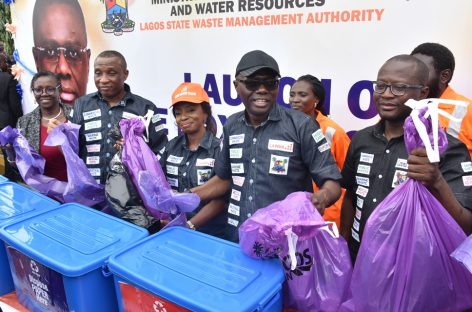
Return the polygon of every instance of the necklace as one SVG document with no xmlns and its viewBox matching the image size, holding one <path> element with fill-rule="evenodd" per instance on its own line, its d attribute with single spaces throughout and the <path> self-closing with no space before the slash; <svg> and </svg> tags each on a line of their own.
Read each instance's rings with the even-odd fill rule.
<svg viewBox="0 0 472 312">
<path fill-rule="evenodd" d="M 49 121 L 53 119 L 55 119 L 61 115 L 62 113 L 62 108 L 60 108 L 59 113 L 55 116 L 51 118 L 42 117 L 44 120 Z"/>
</svg>

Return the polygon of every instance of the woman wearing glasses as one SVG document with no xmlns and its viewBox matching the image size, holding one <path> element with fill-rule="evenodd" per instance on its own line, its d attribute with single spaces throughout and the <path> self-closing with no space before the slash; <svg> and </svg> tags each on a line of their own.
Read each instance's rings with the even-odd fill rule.
<svg viewBox="0 0 472 312">
<path fill-rule="evenodd" d="M 182 132 L 179 136 L 168 142 L 163 153 L 161 153 L 160 163 L 173 190 L 180 192 L 188 191 L 192 188 L 203 184 L 215 175 L 214 170 L 214 163 L 220 151 L 220 140 L 215 137 L 216 131 L 216 125 L 213 120 L 208 95 L 199 84 L 186 82 L 179 85 L 172 95 L 172 112 L 176 120 L 177 125 Z M 226 204 L 224 198 L 218 198 L 207 202 L 202 202 L 194 212 L 187 214 L 189 227 L 210 235 L 225 238 L 225 231 L 227 219 Z"/>
<path fill-rule="evenodd" d="M 324 108 L 325 89 L 319 79 L 311 75 L 300 76 L 291 89 L 289 100 L 290 104 L 293 109 L 301 111 L 315 119 L 319 123 L 323 133 L 331 147 L 331 152 L 339 169 L 342 169 L 350 142 L 349 138 L 343 129 L 331 119 L 327 117 Z M 340 228 L 340 218 L 341 206 L 345 190 L 343 188 L 341 197 L 330 207 L 325 209 L 323 217 L 326 221 L 334 221 Z M 317 191 L 317 186 L 313 183 L 314 190 Z"/>
<path fill-rule="evenodd" d="M 66 122 L 70 111 L 71 107 L 62 105 L 60 98 L 60 94 L 61 88 L 59 79 L 54 73 L 47 71 L 41 71 L 34 75 L 31 82 L 31 89 L 38 105 L 32 112 L 19 118 L 17 127 L 36 151 L 46 159 L 44 174 L 62 181 L 67 181 L 67 173 L 65 159 L 59 147 L 55 146 L 45 146 L 44 143 L 48 135 L 49 130 L 58 124 Z"/>
</svg>

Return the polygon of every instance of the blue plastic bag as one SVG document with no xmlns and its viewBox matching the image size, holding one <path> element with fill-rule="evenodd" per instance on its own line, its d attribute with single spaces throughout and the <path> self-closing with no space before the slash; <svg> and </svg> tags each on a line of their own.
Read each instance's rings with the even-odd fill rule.
<svg viewBox="0 0 472 312">
<path fill-rule="evenodd" d="M 104 187 L 96 182 L 83 162 L 78 155 L 78 134 L 80 126 L 72 123 L 62 123 L 51 131 L 45 141 L 45 146 L 61 146 L 67 166 L 67 170 L 68 182 L 61 181 L 44 175 L 45 160 L 39 153 L 35 151 L 24 136 L 16 129 L 6 126 L 0 133 L 0 145 L 4 146 L 11 143 L 16 154 L 16 165 L 25 183 L 34 189 L 63 203 L 72 202 L 77 202 L 87 206 L 94 206 L 102 208 L 106 207 L 106 201 L 104 191 Z"/>
<path fill-rule="evenodd" d="M 281 261 L 285 271 L 284 296 L 283 303 L 285 308 L 293 308 L 299 311 L 337 311 L 339 306 L 347 297 L 352 268 L 346 241 L 338 235 L 336 225 L 332 222 L 325 222 L 311 202 L 311 194 L 304 192 L 296 192 L 288 195 L 285 199 L 258 210 L 239 227 L 240 247 L 244 253 L 254 258 L 264 259 L 278 257 Z"/>
<path fill-rule="evenodd" d="M 352 299 L 343 305 L 344 310 L 365 311 L 461 311 L 472 306 L 472 277 L 460 264 L 453 261 L 449 255 L 466 237 L 463 231 L 445 209 L 420 181 L 409 179 L 394 190 L 381 202 L 368 219 L 353 272 L 351 284 Z M 412 117 L 407 118 L 404 127 L 405 143 L 409 153 L 416 147 L 424 146 L 424 141 L 429 140 L 427 149 L 441 153 L 447 148 L 447 137 L 441 128 L 435 135 L 430 120 L 426 119 L 424 110 L 419 113 L 414 110 L 416 122 L 421 121 L 422 125 L 414 124 Z"/>
</svg>

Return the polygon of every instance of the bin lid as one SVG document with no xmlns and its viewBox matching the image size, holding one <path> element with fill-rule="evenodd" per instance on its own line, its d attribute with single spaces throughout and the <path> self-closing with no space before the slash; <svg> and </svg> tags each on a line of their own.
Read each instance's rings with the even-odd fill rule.
<svg viewBox="0 0 472 312">
<path fill-rule="evenodd" d="M 44 195 L 13 182 L 0 183 L 0 226 L 20 217 L 24 217 L 31 214 L 37 214 L 44 210 L 58 207 L 60 203 Z"/>
<path fill-rule="evenodd" d="M 130 223 L 77 203 L 68 203 L 34 216 L 3 226 L 0 230 L 0 235 L 5 242 L 29 257 L 58 272 L 65 276 L 74 277 L 80 276 L 92 271 L 104 265 L 110 255 L 147 236 L 147 230 Z"/>
<path fill-rule="evenodd" d="M 156 234 L 111 257 L 108 265 L 111 272 L 130 283 L 158 296 L 171 301 L 191 310 L 199 310 L 218 311 L 253 311 L 265 305 L 279 291 L 284 280 L 283 269 L 278 259 L 268 260 L 256 260 L 244 255 L 237 244 L 181 227 L 172 227 Z"/>
</svg>

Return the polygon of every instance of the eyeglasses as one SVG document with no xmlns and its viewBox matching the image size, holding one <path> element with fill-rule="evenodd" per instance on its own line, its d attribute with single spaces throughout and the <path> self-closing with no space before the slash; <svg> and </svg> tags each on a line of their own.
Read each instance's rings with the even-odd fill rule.
<svg viewBox="0 0 472 312">
<path fill-rule="evenodd" d="M 278 87 L 279 83 L 278 79 L 265 80 L 249 79 L 242 80 L 240 79 L 236 79 L 236 82 L 237 81 L 244 84 L 249 91 L 255 91 L 262 85 L 263 85 L 270 91 L 274 90 Z"/>
<path fill-rule="evenodd" d="M 32 88 L 33 93 L 37 96 L 41 95 L 45 92 L 48 95 L 52 95 L 56 92 L 55 91 L 61 86 L 59 85 L 55 87 L 37 88 Z"/>
<path fill-rule="evenodd" d="M 61 50 L 67 62 L 71 64 L 78 64 L 83 62 L 85 54 L 89 52 L 89 49 L 85 48 L 73 47 L 57 47 L 51 48 L 37 47 L 33 47 L 34 51 L 38 54 L 38 57 L 46 62 L 53 63 L 57 63 L 59 60 Z"/>
<path fill-rule="evenodd" d="M 386 88 L 390 88 L 391 93 L 396 96 L 401 96 L 405 94 L 407 89 L 420 89 L 424 87 L 423 85 L 416 85 L 399 83 L 389 84 L 386 83 L 381 81 L 373 81 L 374 87 L 374 92 L 378 94 L 382 94 L 388 89 Z"/>
</svg>

